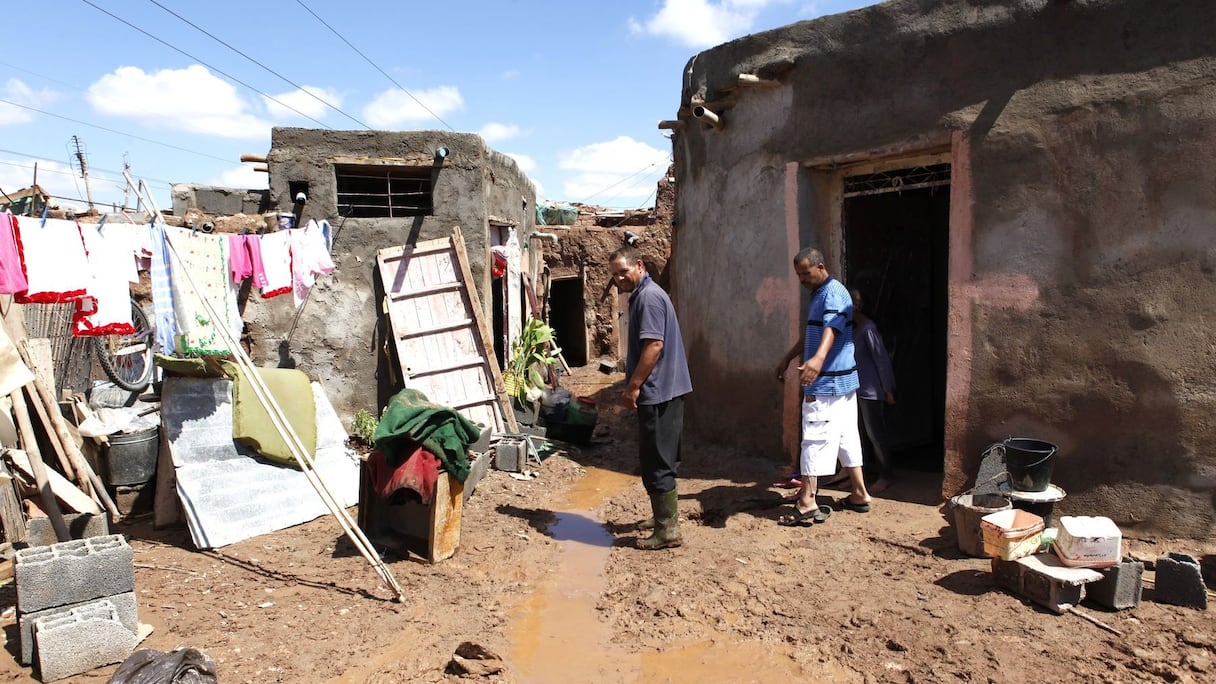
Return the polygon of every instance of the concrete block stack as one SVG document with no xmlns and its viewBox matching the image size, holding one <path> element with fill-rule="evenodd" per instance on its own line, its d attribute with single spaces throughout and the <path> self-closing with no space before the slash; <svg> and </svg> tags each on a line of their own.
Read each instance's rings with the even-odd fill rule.
<svg viewBox="0 0 1216 684">
<path fill-rule="evenodd" d="M 138 625 L 134 589 L 133 551 L 122 535 L 105 535 L 22 549 L 15 553 L 14 568 L 22 664 L 35 664 L 42 681 L 52 681 L 125 659 L 136 646 Z"/>
</svg>

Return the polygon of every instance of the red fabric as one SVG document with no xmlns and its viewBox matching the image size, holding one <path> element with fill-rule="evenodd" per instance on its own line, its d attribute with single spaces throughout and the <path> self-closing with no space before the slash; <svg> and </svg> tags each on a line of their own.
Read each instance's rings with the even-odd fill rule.
<svg viewBox="0 0 1216 684">
<path fill-rule="evenodd" d="M 438 458 L 421 447 L 417 447 L 413 452 L 408 454 L 403 462 L 394 468 L 381 451 L 372 451 L 367 460 L 373 488 L 381 497 L 387 498 L 400 489 L 407 488 L 418 493 L 423 503 L 428 505 L 433 498 L 441 464 Z"/>
</svg>

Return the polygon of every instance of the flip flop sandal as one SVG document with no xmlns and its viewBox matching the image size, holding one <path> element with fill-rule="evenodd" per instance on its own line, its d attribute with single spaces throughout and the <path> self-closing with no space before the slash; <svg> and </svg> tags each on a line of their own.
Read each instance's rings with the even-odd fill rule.
<svg viewBox="0 0 1216 684">
<path fill-rule="evenodd" d="M 855 503 L 850 500 L 849 496 L 845 496 L 833 501 L 837 509 L 846 510 L 859 513 L 869 513 L 871 509 L 870 503 Z"/>
<path fill-rule="evenodd" d="M 794 515 L 787 515 L 781 516 L 778 520 L 778 524 L 784 526 L 808 527 L 813 524 L 826 522 L 831 513 L 831 509 L 826 506 L 818 506 L 811 510 L 803 512 L 798 510 L 795 505 L 794 511 Z"/>
<path fill-rule="evenodd" d="M 801 487 L 801 480 L 795 477 L 791 477 L 773 482 L 771 486 L 773 487 L 787 489 L 792 489 Z"/>
</svg>

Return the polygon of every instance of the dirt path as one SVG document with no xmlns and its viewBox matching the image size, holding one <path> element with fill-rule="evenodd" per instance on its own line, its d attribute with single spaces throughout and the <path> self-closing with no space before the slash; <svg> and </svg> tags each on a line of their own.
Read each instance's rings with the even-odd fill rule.
<svg viewBox="0 0 1216 684">
<path fill-rule="evenodd" d="M 827 682 L 1210 681 L 1216 647 L 1216 621 L 1207 613 L 1145 601 L 1137 610 L 1114 614 L 1085 609 L 1124 633 L 1117 637 L 1075 617 L 1054 615 L 992 588 L 987 561 L 962 557 L 937 503 L 938 477 L 910 472 L 878 500 L 871 514 L 835 512 L 825 525 L 790 529 L 775 525 L 777 493 L 765 487 L 775 462 L 690 439 L 680 488 L 685 547 L 657 553 L 632 549 L 635 523 L 649 511 L 633 469 L 633 419 L 610 408 L 612 379 L 588 370 L 567 382 L 580 394 L 601 393 L 601 424 L 592 447 L 547 457 L 536 480 L 519 481 L 495 471 L 483 481 L 465 509 L 461 549 L 454 558 L 436 565 L 389 556 L 390 567 L 410 598 L 397 604 L 328 517 L 207 553 L 193 550 L 185 530 L 153 531 L 145 520 L 119 527 L 134 547 L 140 620 L 156 628 L 144 645 L 162 650 L 193 645 L 215 658 L 222 682 L 460 682 L 444 670 L 460 642 L 475 642 L 504 657 L 505 671 L 477 679 L 488 682 Z M 1132 550 L 1148 558 L 1165 549 L 1202 555 L 1210 573 L 1215 549 L 1192 543 L 1132 540 Z M 10 657 L 0 658 L 0 681 L 35 681 L 11 656 L 18 644 L 12 618 L 4 623 Z M 114 666 L 64 681 L 105 682 Z M 0 598 L 12 606 L 11 584 Z"/>
</svg>

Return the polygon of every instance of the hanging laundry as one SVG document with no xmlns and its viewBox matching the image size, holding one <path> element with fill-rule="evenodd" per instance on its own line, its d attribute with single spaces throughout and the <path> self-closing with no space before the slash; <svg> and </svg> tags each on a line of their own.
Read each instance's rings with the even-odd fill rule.
<svg viewBox="0 0 1216 684">
<path fill-rule="evenodd" d="M 149 269 L 149 258 L 152 252 L 150 228 L 145 224 L 110 223 L 98 229 L 106 241 L 115 245 L 115 251 L 121 260 L 121 265 L 126 273 L 129 281 L 133 283 L 139 283 L 139 268 Z"/>
<path fill-rule="evenodd" d="M 227 238 L 229 250 L 229 270 L 233 284 L 239 285 L 252 275 L 252 266 L 246 244 L 246 236 L 241 234 L 229 234 Z"/>
<path fill-rule="evenodd" d="M 153 223 L 148 227 L 151 240 L 150 272 L 152 288 L 154 325 L 157 347 L 161 354 L 172 355 L 175 351 L 175 344 L 177 329 L 171 275 L 171 268 L 169 250 L 166 239 L 164 223 Z"/>
<path fill-rule="evenodd" d="M 288 230 L 281 230 L 276 232 L 267 234 L 261 236 L 260 245 L 266 283 L 262 288 L 262 298 L 268 298 L 284 294 L 293 291 L 292 270 L 291 239 Z"/>
<path fill-rule="evenodd" d="M 22 268 L 20 255 L 15 238 L 13 216 L 6 212 L 0 214 L 0 294 L 13 294 L 25 291 L 29 286 Z"/>
<path fill-rule="evenodd" d="M 292 255 L 293 297 L 296 308 L 299 308 L 307 297 L 309 291 L 316 281 L 316 276 L 330 274 L 334 269 L 334 265 L 326 246 L 324 235 L 320 226 L 315 220 L 310 220 L 305 228 L 290 230 Z"/>
<path fill-rule="evenodd" d="M 33 303 L 61 303 L 75 301 L 85 296 L 89 282 L 90 272 L 79 227 L 75 221 L 54 218 L 12 217 L 22 264 L 28 285 L 26 290 L 15 294 L 15 301 L 22 304 Z"/>
<path fill-rule="evenodd" d="M 266 286 L 266 277 L 265 270 L 262 260 L 259 236 L 250 234 L 230 234 L 229 238 L 229 255 L 230 269 L 233 283 L 239 286 L 245 279 L 252 278 L 254 286 L 261 288 Z"/>
<path fill-rule="evenodd" d="M 183 354 L 198 355 L 217 355 L 231 353 L 228 347 L 216 326 L 225 326 L 233 338 L 239 338 L 243 326 L 238 312 L 236 290 L 229 277 L 228 241 L 222 236 L 166 226 L 165 231 L 173 258 L 171 262 L 171 278 L 178 332 L 177 351 Z M 211 305 L 214 314 L 208 310 L 204 300 Z"/>
<path fill-rule="evenodd" d="M 121 242 L 106 240 L 95 224 L 80 224 L 80 230 L 87 256 L 90 273 L 90 281 L 87 295 L 76 302 L 76 310 L 73 316 L 73 336 L 127 335 L 135 333 L 131 314 L 129 270 L 133 267 L 134 259 L 128 247 Z"/>
</svg>

